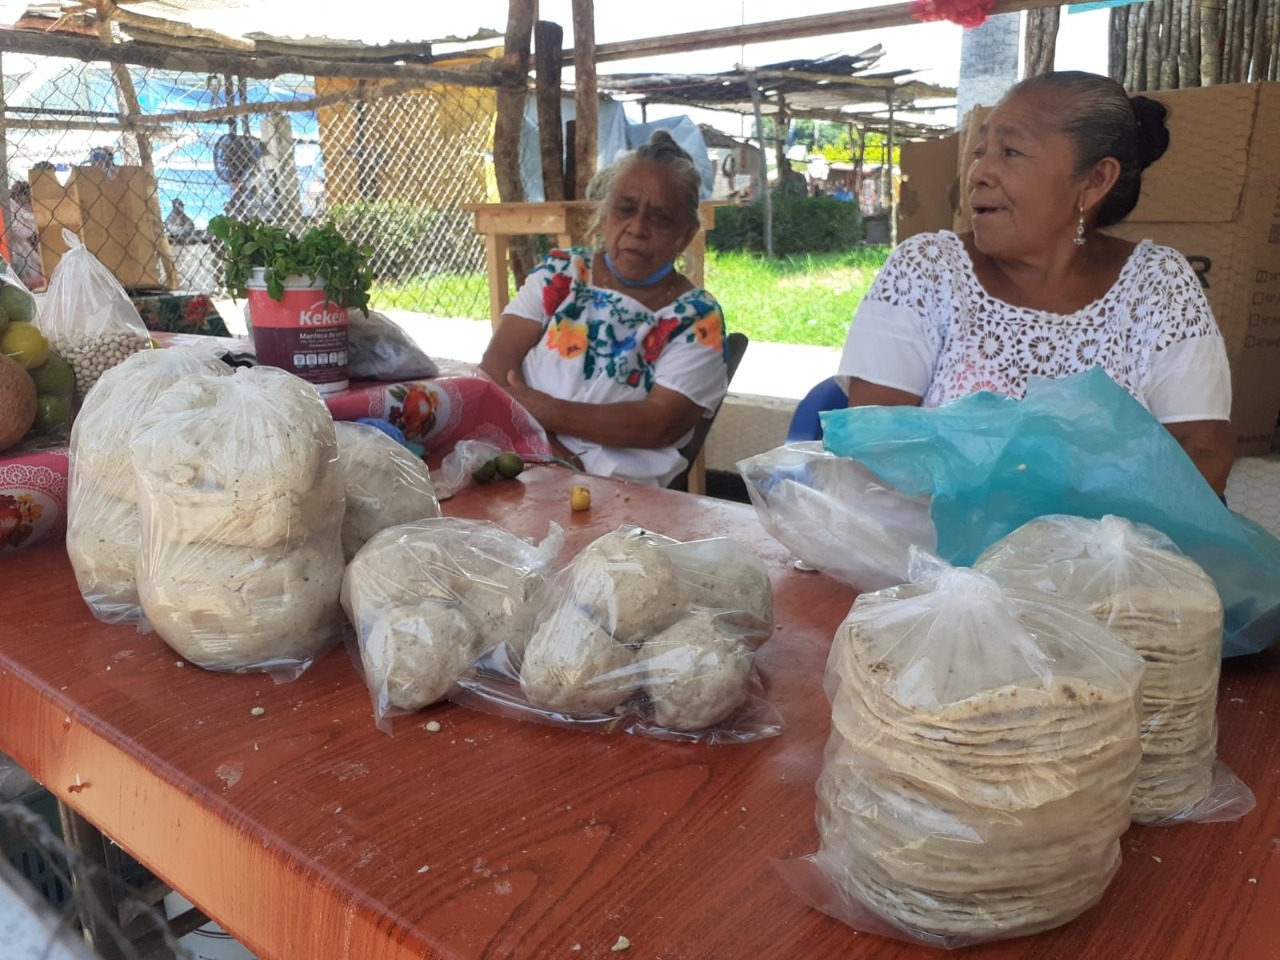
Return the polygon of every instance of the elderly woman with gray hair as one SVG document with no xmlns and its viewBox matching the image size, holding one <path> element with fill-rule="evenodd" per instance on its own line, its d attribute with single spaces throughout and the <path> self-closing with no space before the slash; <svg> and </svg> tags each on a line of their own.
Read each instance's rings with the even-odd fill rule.
<svg viewBox="0 0 1280 960">
<path fill-rule="evenodd" d="M 1015 86 L 986 119 L 979 132 L 967 179 L 973 230 L 960 235 L 947 231 L 909 237 L 891 255 L 856 312 L 838 372 L 849 378 L 850 405 L 938 405 L 981 389 L 1021 398 L 1031 376 L 1060 378 L 1098 365 L 1145 406 L 1177 440 L 1215 491 L 1222 494 L 1232 462 L 1231 383 L 1223 340 L 1195 273 L 1179 251 L 1144 240 L 1137 245 L 1104 232 L 1131 213 L 1139 197 L 1142 171 L 1162 156 L 1169 145 L 1165 106 L 1147 97 L 1132 97 L 1110 79 L 1077 71 L 1034 76 Z"/>
<path fill-rule="evenodd" d="M 553 250 L 531 273 L 503 315 L 482 360 L 480 368 L 501 385 L 547 430 L 558 453 L 591 473 L 664 486 L 687 465 L 678 451 L 702 417 L 711 417 L 727 389 L 723 318 L 715 299 L 676 270 L 674 262 L 698 232 L 701 178 L 691 159 L 665 131 L 658 130 L 648 142 L 597 176 L 589 191 L 598 204 L 594 231 L 602 240 L 600 249 Z"/>
</svg>

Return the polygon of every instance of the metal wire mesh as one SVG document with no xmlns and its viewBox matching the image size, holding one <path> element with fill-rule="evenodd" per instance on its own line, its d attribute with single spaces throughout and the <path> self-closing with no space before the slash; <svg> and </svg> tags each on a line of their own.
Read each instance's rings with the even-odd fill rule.
<svg viewBox="0 0 1280 960">
<path fill-rule="evenodd" d="M 4 136 L 0 161 L 11 196 L 4 205 L 4 253 L 31 287 L 40 288 L 65 249 L 60 227 L 67 226 L 130 288 L 164 288 L 218 295 L 223 291 L 208 221 L 216 213 L 259 217 L 299 232 L 330 217 L 346 237 L 370 245 L 375 276 L 374 306 L 449 316 L 486 318 L 488 309 L 483 244 L 464 205 L 496 200 L 490 152 L 496 96 L 492 89 L 441 85 L 408 89 L 403 81 L 348 81 L 294 76 L 229 82 L 225 77 L 10 53 L 3 56 Z M 159 119 L 122 123 L 121 116 Z"/>
</svg>

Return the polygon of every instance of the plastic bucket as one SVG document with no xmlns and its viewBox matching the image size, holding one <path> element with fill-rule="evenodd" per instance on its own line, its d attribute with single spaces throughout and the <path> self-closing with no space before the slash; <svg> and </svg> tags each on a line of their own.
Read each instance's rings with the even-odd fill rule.
<svg viewBox="0 0 1280 960">
<path fill-rule="evenodd" d="M 286 370 L 313 384 L 323 394 L 340 392 L 348 387 L 348 317 L 345 309 L 325 299 L 322 286 L 314 285 L 305 277 L 291 277 L 286 280 L 282 300 L 275 300 L 270 297 L 260 269 L 255 269 L 248 285 L 249 320 L 253 328 L 253 339 L 258 363 Z"/>
</svg>

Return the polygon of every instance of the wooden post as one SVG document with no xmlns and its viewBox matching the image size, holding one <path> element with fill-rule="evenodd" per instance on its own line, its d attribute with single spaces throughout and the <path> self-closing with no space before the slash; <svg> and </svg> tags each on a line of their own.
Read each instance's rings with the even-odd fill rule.
<svg viewBox="0 0 1280 960">
<path fill-rule="evenodd" d="M 503 75 L 497 92 L 493 147 L 495 177 L 500 199 L 505 203 L 523 202 L 526 198 L 521 179 L 519 151 L 525 105 L 527 94 L 531 36 L 536 15 L 537 0 L 509 0 L 509 14 L 504 44 Z M 517 284 L 522 282 L 528 267 L 527 245 L 523 246 L 519 241 L 512 245 L 512 258 Z M 499 283 L 505 292 L 506 256 L 502 260 L 503 277 L 491 277 L 491 283 Z"/>
<path fill-rule="evenodd" d="M 561 96 L 561 67 L 563 40 L 563 29 L 553 22 L 539 20 L 535 27 L 536 95 L 542 177 L 545 201 L 560 201 L 565 199 L 563 185 L 564 171 Z"/>
<path fill-rule="evenodd" d="M 568 120 L 564 126 L 564 155 L 565 159 L 563 183 L 564 199 L 571 200 L 585 198 L 585 190 L 580 194 L 577 189 L 576 162 L 576 120 Z"/>
<path fill-rule="evenodd" d="M 765 253 L 771 259 L 773 255 L 772 214 L 772 205 L 767 173 L 766 153 L 762 119 L 761 97 L 757 79 L 753 73 L 748 72 L 747 77 L 752 99 L 756 127 L 757 141 L 760 150 L 761 172 L 761 191 L 760 200 L 763 204 L 763 228 Z"/>
<path fill-rule="evenodd" d="M 596 173 L 598 149 L 598 96 L 595 51 L 594 18 L 594 0 L 572 0 L 572 18 L 574 41 L 575 107 L 576 118 L 573 143 L 573 163 L 575 178 L 574 199 L 586 199 L 587 186 Z"/>
<path fill-rule="evenodd" d="M 888 225 L 890 246 L 896 246 L 897 238 L 897 204 L 893 173 L 893 154 L 895 126 L 894 97 L 891 92 L 888 96 L 888 119 L 886 143 L 885 166 L 887 174 L 889 220 Z"/>
<path fill-rule="evenodd" d="M 790 164 L 786 154 L 786 144 L 789 122 L 785 99 L 779 92 L 777 98 L 777 110 L 774 116 L 774 137 L 775 157 L 778 173 L 777 182 L 779 189 L 784 189 L 791 173 Z"/>
</svg>

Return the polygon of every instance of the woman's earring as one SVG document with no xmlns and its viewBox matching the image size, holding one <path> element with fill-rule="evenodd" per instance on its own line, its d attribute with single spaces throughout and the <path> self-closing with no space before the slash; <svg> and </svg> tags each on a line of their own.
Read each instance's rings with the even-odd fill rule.
<svg viewBox="0 0 1280 960">
<path fill-rule="evenodd" d="M 1073 239 L 1073 243 L 1077 246 L 1082 246 L 1086 244 L 1087 240 L 1085 236 L 1085 219 L 1083 209 L 1080 212 L 1076 231 L 1076 235 Z"/>
</svg>

